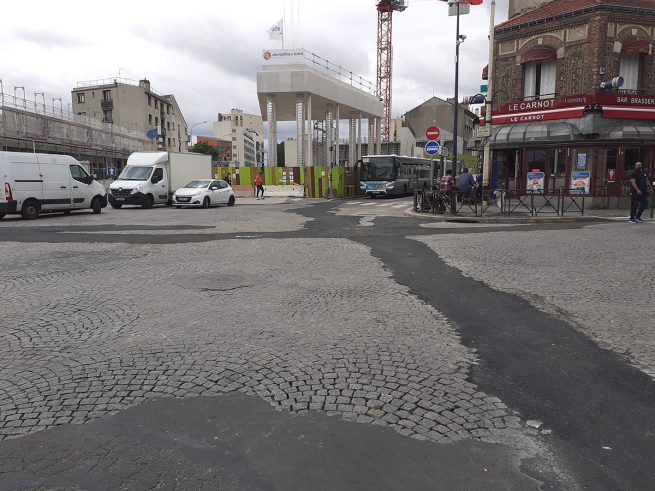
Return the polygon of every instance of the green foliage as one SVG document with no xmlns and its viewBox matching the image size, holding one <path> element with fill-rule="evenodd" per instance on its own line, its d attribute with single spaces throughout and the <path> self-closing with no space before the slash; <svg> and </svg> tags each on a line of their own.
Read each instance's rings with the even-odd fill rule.
<svg viewBox="0 0 655 491">
<path fill-rule="evenodd" d="M 590 209 L 599 210 L 601 210 L 608 209 L 607 205 L 602 203 L 593 203 L 590 207 Z"/>
<path fill-rule="evenodd" d="M 213 147 L 205 142 L 201 142 L 194 145 L 192 150 L 193 152 L 211 155 L 212 160 L 219 160 L 219 150 Z"/>
</svg>

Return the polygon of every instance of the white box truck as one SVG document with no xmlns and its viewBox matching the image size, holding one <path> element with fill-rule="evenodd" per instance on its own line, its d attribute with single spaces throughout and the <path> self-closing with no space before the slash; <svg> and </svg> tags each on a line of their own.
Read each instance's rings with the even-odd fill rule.
<svg viewBox="0 0 655 491">
<path fill-rule="evenodd" d="M 150 208 L 156 204 L 171 204 L 174 191 L 191 181 L 199 179 L 211 179 L 211 156 L 197 153 L 155 152 L 138 152 L 130 155 L 125 167 L 117 179 L 110 185 L 108 197 L 110 205 L 114 208 L 120 208 L 124 205 L 140 205 L 145 208 Z"/>
<path fill-rule="evenodd" d="M 43 154 L 0 151 L 0 220 L 8 214 L 20 214 L 26 219 L 33 219 L 43 212 L 60 212 L 68 213 L 72 210 L 81 209 L 92 209 L 94 213 L 99 213 L 107 204 L 106 192 L 103 186 L 95 180 L 95 176 L 89 175 L 77 160 L 67 155 Z"/>
</svg>

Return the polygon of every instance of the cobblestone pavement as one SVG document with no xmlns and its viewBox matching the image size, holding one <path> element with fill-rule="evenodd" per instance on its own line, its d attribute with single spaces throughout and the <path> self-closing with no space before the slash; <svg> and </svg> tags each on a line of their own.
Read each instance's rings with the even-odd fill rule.
<svg viewBox="0 0 655 491">
<path fill-rule="evenodd" d="M 441 443 L 465 439 L 512 440 L 514 446 L 529 442 L 521 420 L 497 398 L 482 392 L 466 378 L 476 354 L 462 345 L 448 320 L 396 283 L 367 247 L 344 239 L 249 239 L 177 244 L 173 233 L 170 244 L 95 244 L 96 235 L 80 233 L 80 243 L 2 243 L 0 301 L 3 322 L 0 334 L 0 439 L 19 436 L 60 425 L 84 423 L 152 398 L 215 395 L 234 391 L 256 394 L 280 410 L 296 412 L 323 411 L 347 420 L 391 427 L 403 435 Z M 308 219 L 264 208 L 247 222 L 235 210 L 154 210 L 110 212 L 99 216 L 61 217 L 32 222 L 32 226 L 72 223 L 132 223 L 165 224 L 182 214 L 196 225 L 212 225 L 232 232 L 255 227 L 279 230 L 299 227 Z M 217 221 L 216 216 L 232 216 L 230 221 Z M 5 222 L 12 225 L 29 226 L 30 222 Z"/>
<path fill-rule="evenodd" d="M 589 226 L 573 230 L 525 231 L 517 229 L 512 231 L 478 233 L 455 237 L 449 234 L 414 237 L 429 246 L 450 265 L 456 267 L 469 277 L 483 282 L 495 289 L 520 295 L 538 308 L 571 322 L 588 334 L 602 346 L 627 356 L 633 363 L 651 376 L 655 378 L 655 323 L 652 312 L 655 295 L 655 251 L 651 245 L 655 234 L 655 223 L 650 223 L 634 226 L 622 223 Z"/>
</svg>

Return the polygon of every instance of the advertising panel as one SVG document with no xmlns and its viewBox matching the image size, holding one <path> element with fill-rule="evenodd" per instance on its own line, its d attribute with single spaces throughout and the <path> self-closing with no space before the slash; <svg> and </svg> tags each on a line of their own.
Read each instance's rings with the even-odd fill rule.
<svg viewBox="0 0 655 491">
<path fill-rule="evenodd" d="M 589 171 L 571 171 L 570 192 L 572 194 L 590 194 L 590 184 L 591 180 Z"/>
<path fill-rule="evenodd" d="M 527 192 L 532 193 L 540 193 L 544 191 L 545 172 L 527 172 L 527 183 L 526 188 Z"/>
</svg>

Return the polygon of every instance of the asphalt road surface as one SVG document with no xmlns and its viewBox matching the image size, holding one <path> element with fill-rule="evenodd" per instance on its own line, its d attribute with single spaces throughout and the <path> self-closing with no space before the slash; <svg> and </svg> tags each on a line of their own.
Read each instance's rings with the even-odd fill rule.
<svg viewBox="0 0 655 491">
<path fill-rule="evenodd" d="M 433 223 L 403 216 L 410 200 L 261 202 L 206 210 L 128 209 L 46 216 L 34 221 L 6 218 L 0 222 L 0 313 L 0 489 L 141 489 L 146 488 L 217 489 L 649 489 L 655 482 L 655 323 L 652 316 L 655 224 L 629 225 L 624 223 L 527 225 L 519 226 Z"/>
</svg>

